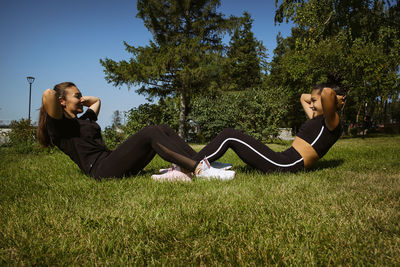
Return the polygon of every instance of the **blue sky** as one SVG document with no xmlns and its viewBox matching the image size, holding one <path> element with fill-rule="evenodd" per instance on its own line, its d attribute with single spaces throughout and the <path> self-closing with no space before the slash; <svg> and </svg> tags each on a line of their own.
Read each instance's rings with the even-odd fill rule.
<svg viewBox="0 0 400 267">
<path fill-rule="evenodd" d="M 106 82 L 99 59 L 107 57 L 116 60 L 129 59 L 130 55 L 124 50 L 123 41 L 127 41 L 132 46 L 145 46 L 152 37 L 140 19 L 136 18 L 136 0 L 70 0 L 66 1 L 56 0 L 1 0 L 0 5 L 0 121 L 17 120 L 28 117 L 29 99 L 29 85 L 26 79 L 27 75 L 37 78 L 32 85 L 31 119 L 37 121 L 42 92 L 60 82 L 72 80 L 85 95 L 93 95 L 102 98 L 102 107 L 99 117 L 99 123 L 102 128 L 111 124 L 112 115 L 115 110 L 125 111 L 147 102 L 144 96 L 135 93 L 135 88 L 128 89 L 125 85 L 120 88 L 114 87 Z M 290 34 L 291 25 L 283 24 L 274 26 L 274 16 L 275 8 L 273 0 L 221 0 L 219 11 L 227 15 L 241 15 L 244 11 L 248 11 L 254 20 L 253 31 L 257 39 L 262 41 L 270 57 L 276 45 L 276 35 L 280 31 L 284 37 Z"/>
</svg>

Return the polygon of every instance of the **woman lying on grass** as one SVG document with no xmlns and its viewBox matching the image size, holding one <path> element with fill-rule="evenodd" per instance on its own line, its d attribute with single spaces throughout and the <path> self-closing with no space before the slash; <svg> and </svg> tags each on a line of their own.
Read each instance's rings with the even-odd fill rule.
<svg viewBox="0 0 400 267">
<path fill-rule="evenodd" d="M 211 162 L 220 158 L 230 147 L 247 164 L 265 173 L 277 171 L 282 172 L 294 172 L 308 168 L 319 159 L 323 157 L 339 138 L 342 132 L 338 111 L 344 106 L 344 100 L 343 91 L 337 86 L 320 84 L 314 87 L 311 94 L 302 94 L 300 100 L 306 114 L 310 120 L 303 124 L 292 144 L 290 148 L 282 152 L 275 152 L 261 142 L 253 138 L 234 129 L 225 129 L 197 154 L 192 159 L 197 160 L 202 158 Z"/>
<path fill-rule="evenodd" d="M 43 93 L 38 130 L 38 138 L 42 147 L 56 146 L 72 159 L 84 173 L 96 179 L 127 176 L 136 174 L 140 171 L 158 154 L 165 160 L 175 164 L 190 173 L 195 173 L 197 177 L 206 178 L 212 177 L 227 180 L 234 178 L 236 172 L 223 169 L 214 168 L 206 161 L 193 159 L 197 153 L 188 145 L 170 128 L 166 126 L 148 126 L 129 138 L 113 151 L 108 150 L 102 138 L 100 126 L 96 122 L 100 109 L 100 99 L 92 96 L 83 96 L 77 87 L 72 82 L 65 82 L 56 85 L 53 90 L 48 89 Z M 190 180 L 189 176 L 182 172 L 174 170 L 163 176 L 154 176 L 155 179 L 174 179 L 178 173 L 179 180 Z M 77 115 L 83 112 L 83 106 L 88 107 L 87 111 L 78 119 Z"/>
</svg>

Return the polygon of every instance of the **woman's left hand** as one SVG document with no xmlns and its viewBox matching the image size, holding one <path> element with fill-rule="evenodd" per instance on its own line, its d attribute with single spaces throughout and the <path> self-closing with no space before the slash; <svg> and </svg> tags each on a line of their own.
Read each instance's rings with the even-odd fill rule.
<svg viewBox="0 0 400 267">
<path fill-rule="evenodd" d="M 90 96 L 82 96 L 81 99 L 81 104 L 84 106 L 88 107 L 93 110 L 96 114 L 97 116 L 100 110 L 101 102 L 99 98 L 98 97 Z"/>
<path fill-rule="evenodd" d="M 96 101 L 92 101 L 94 100 L 90 98 L 92 97 L 85 96 L 82 96 L 81 99 L 81 103 L 83 106 L 90 107 L 90 105 L 94 103 Z"/>
<path fill-rule="evenodd" d="M 341 110 L 342 109 L 345 102 L 345 97 L 341 95 L 337 95 L 337 110 Z"/>
</svg>

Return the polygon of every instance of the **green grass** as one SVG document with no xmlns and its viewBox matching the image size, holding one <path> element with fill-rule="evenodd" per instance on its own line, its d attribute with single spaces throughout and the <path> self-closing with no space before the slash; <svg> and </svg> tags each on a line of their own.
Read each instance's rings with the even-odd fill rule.
<svg viewBox="0 0 400 267">
<path fill-rule="evenodd" d="M 120 180 L 116 179 L 98 182 L 83 175 L 68 157 L 59 152 L 27 155 L 14 154 L 4 148 L 0 150 L 0 265 L 199 265 L 400 265 L 400 136 L 360 139 L 341 139 L 312 170 L 295 174 L 273 174 L 265 175 L 246 167 L 233 152 L 229 151 L 221 161 L 234 163 L 237 176 L 234 180 L 226 182 L 196 180 L 190 183 L 162 183 L 151 180 L 150 175 L 168 164 L 156 157 L 141 175 Z M 282 145 L 272 145 L 273 149 L 281 150 L 286 147 Z"/>
</svg>

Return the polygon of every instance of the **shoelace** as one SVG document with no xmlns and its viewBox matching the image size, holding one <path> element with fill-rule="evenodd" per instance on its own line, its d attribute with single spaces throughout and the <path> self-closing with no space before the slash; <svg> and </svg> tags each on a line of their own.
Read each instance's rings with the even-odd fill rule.
<svg viewBox="0 0 400 267">
<path fill-rule="evenodd" d="M 195 170 L 194 171 L 195 175 L 200 175 L 202 172 L 202 167 L 203 161 L 201 161 L 197 166 Z"/>
</svg>

